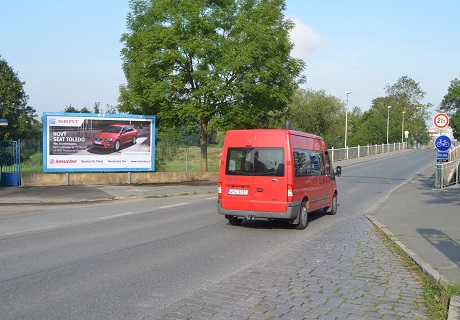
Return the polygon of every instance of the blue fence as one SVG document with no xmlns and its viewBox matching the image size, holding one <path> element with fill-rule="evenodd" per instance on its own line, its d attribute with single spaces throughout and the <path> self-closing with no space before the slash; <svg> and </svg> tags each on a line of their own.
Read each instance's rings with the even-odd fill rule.
<svg viewBox="0 0 460 320">
<path fill-rule="evenodd" d="M 20 140 L 16 141 L 0 141 L 0 184 L 4 186 L 20 186 L 21 184 L 20 151 Z"/>
</svg>

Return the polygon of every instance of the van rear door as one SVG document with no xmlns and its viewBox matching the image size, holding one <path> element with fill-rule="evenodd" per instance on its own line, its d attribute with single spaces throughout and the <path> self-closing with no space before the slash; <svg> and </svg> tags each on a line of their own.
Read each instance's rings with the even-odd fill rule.
<svg viewBox="0 0 460 320">
<path fill-rule="evenodd" d="M 222 180 L 222 206 L 224 209 L 237 210 L 242 210 L 253 211 L 253 200 L 254 192 L 252 187 L 254 178 L 253 173 L 254 148 L 242 147 L 237 147 L 235 148 L 228 148 L 227 153 L 227 157 L 225 161 L 225 174 Z"/>
<path fill-rule="evenodd" d="M 275 148 L 265 148 L 261 147 L 255 149 L 254 170 L 254 203 L 253 207 L 255 211 L 268 212 L 285 212 L 287 207 L 287 179 L 285 171 L 285 152 L 283 147 Z"/>
</svg>

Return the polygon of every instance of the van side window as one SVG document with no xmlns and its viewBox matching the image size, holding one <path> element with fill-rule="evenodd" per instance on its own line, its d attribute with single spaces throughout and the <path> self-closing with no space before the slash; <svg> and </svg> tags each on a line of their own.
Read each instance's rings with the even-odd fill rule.
<svg viewBox="0 0 460 320">
<path fill-rule="evenodd" d="M 226 163 L 226 174 L 230 175 L 273 176 L 284 176 L 284 148 L 229 148 Z"/>
<path fill-rule="evenodd" d="M 294 158 L 295 176 L 313 176 L 324 175 L 324 161 L 322 152 L 318 151 L 298 149 L 294 149 Z"/>
<path fill-rule="evenodd" d="M 323 153 L 319 151 L 310 151 L 311 153 L 311 159 L 313 167 L 313 175 L 324 175 L 325 173 L 325 169 L 324 162 Z"/>
</svg>

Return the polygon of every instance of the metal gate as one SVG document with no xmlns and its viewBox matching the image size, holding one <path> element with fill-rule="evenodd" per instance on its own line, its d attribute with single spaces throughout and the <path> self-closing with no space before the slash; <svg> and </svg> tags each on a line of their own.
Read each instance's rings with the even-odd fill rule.
<svg viewBox="0 0 460 320">
<path fill-rule="evenodd" d="M 20 162 L 20 140 L 16 141 L 0 141 L 0 169 L 1 175 L 0 184 L 4 186 L 20 186 L 21 182 L 20 175 L 21 177 Z"/>
</svg>

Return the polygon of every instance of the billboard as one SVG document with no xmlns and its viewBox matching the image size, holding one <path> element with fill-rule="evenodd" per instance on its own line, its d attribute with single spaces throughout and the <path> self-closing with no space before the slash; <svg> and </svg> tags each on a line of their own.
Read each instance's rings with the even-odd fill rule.
<svg viewBox="0 0 460 320">
<path fill-rule="evenodd" d="M 43 172 L 97 172 L 122 171 L 126 172 L 137 171 L 155 171 L 155 116 L 107 114 L 65 113 L 56 113 L 44 112 L 43 117 Z"/>
</svg>

